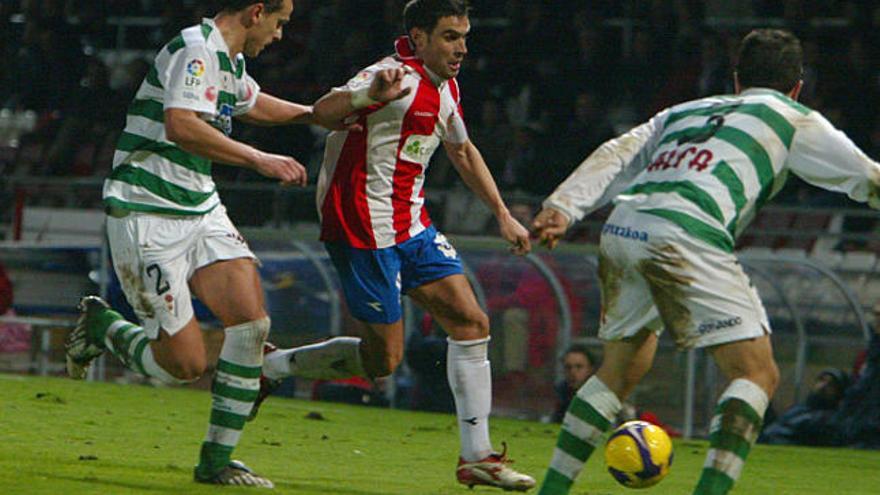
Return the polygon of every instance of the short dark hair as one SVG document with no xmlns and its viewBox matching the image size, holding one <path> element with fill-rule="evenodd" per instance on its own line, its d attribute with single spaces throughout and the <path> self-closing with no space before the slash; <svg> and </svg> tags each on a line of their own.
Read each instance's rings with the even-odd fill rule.
<svg viewBox="0 0 880 495">
<path fill-rule="evenodd" d="M 261 1 L 255 0 L 215 0 L 215 2 L 219 11 L 232 12 L 236 12 L 244 9 L 251 5 L 258 3 L 263 3 L 267 13 L 273 13 L 281 9 L 284 3 L 284 0 L 265 0 Z"/>
<path fill-rule="evenodd" d="M 466 16 L 470 13 L 470 8 L 469 0 L 411 0 L 405 5 L 403 14 L 405 31 L 408 33 L 414 28 L 419 28 L 429 33 L 431 33 L 441 18 L 449 16 Z"/>
<path fill-rule="evenodd" d="M 562 357 L 571 353 L 579 353 L 585 356 L 588 360 L 590 364 L 593 368 L 597 368 L 598 364 L 597 360 L 593 354 L 586 345 L 582 344 L 573 344 L 568 347 Z"/>
<path fill-rule="evenodd" d="M 744 37 L 740 46 L 736 71 L 741 88 L 758 87 L 770 88 L 785 93 L 790 92 L 801 79 L 803 74 L 803 50 L 799 39 L 788 31 L 776 29 L 757 29 L 752 31 Z"/>
</svg>

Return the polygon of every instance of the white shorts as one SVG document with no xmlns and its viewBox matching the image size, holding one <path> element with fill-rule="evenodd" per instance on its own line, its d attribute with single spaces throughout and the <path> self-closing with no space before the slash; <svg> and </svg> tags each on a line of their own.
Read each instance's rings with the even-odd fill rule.
<svg viewBox="0 0 880 495">
<path fill-rule="evenodd" d="M 121 218 L 107 216 L 107 228 L 114 268 L 126 297 L 140 320 L 147 335 L 152 339 L 156 339 L 160 328 L 170 335 L 174 335 L 190 321 L 194 315 L 188 281 L 196 270 L 218 261 L 241 258 L 257 259 L 228 217 L 224 205 L 219 205 L 206 215 L 190 216 L 177 216 L 132 212 Z"/>
<path fill-rule="evenodd" d="M 599 271 L 602 299 L 601 324 L 598 336 L 605 340 L 617 340 L 633 336 L 644 328 L 652 329 L 659 335 L 665 327 L 669 329 L 678 347 L 683 349 L 709 346 L 763 336 L 770 333 L 766 312 L 755 289 L 734 255 L 720 250 L 692 237 L 674 223 L 656 216 L 636 211 L 622 205 L 615 208 L 604 227 L 600 242 Z"/>
</svg>

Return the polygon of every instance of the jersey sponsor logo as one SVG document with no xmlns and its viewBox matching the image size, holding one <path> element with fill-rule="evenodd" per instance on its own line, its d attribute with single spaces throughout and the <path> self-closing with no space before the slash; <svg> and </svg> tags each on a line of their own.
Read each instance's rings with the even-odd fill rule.
<svg viewBox="0 0 880 495">
<path fill-rule="evenodd" d="M 436 116 L 434 113 L 423 111 L 417 111 L 413 113 L 415 116 L 422 117 L 436 118 Z"/>
<path fill-rule="evenodd" d="M 427 165 L 431 157 L 439 144 L 439 139 L 433 135 L 410 135 L 401 149 L 400 158 L 411 162 L 423 165 Z"/>
<path fill-rule="evenodd" d="M 686 164 L 689 170 L 694 170 L 701 172 L 707 168 L 714 158 L 713 153 L 707 149 L 701 149 L 695 146 L 691 146 L 686 148 L 662 152 L 656 158 L 647 168 L 647 172 L 663 171 L 671 168 L 678 169 L 680 165 Z"/>
<path fill-rule="evenodd" d="M 205 91 L 205 97 L 208 101 L 212 102 L 216 101 L 216 100 L 218 96 L 218 91 L 216 87 L 214 86 L 209 86 Z"/>
<path fill-rule="evenodd" d="M 703 321 L 698 327 L 698 332 L 702 335 L 718 330 L 736 327 L 742 324 L 742 318 L 738 316 L 734 316 L 729 318 L 711 321 Z"/>
<path fill-rule="evenodd" d="M 607 223 L 603 226 L 602 233 L 630 239 L 637 240 L 644 242 L 648 241 L 649 236 L 648 236 L 647 232 L 634 229 L 627 226 L 621 226 Z"/>
<path fill-rule="evenodd" d="M 192 87 L 199 87 L 202 83 L 201 78 L 205 71 L 205 65 L 203 61 L 199 59 L 193 59 L 187 64 L 186 69 L 187 74 L 184 79 L 185 86 Z"/>
</svg>

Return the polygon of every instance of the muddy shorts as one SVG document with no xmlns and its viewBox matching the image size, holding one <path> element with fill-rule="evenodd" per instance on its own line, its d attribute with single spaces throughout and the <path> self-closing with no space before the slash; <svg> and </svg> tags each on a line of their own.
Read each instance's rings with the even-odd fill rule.
<svg viewBox="0 0 880 495">
<path fill-rule="evenodd" d="M 196 270 L 218 261 L 241 258 L 257 259 L 227 215 L 224 205 L 220 205 L 207 214 L 194 216 L 177 216 L 130 212 L 107 216 L 107 228 L 114 268 L 126 297 L 140 320 L 147 335 L 155 340 L 160 328 L 173 335 L 188 323 L 194 315 L 188 281 Z"/>
<path fill-rule="evenodd" d="M 690 236 L 676 224 L 656 216 L 638 212 L 620 204 L 612 213 L 603 229 L 600 244 L 599 268 L 602 302 L 599 336 L 605 340 L 617 340 L 633 336 L 646 326 L 659 334 L 666 328 L 680 348 L 704 347 L 762 336 L 770 333 L 766 313 L 756 291 L 735 256 Z"/>
</svg>

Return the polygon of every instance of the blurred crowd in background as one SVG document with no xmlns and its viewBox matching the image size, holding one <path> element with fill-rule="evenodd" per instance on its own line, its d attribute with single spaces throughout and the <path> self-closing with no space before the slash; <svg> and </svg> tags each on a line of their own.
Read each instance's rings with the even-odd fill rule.
<svg viewBox="0 0 880 495">
<path fill-rule="evenodd" d="M 459 78 L 470 132 L 503 190 L 538 196 L 549 193 L 594 147 L 672 104 L 704 95 L 733 92 L 731 72 L 739 39 L 752 27 L 770 25 L 790 27 L 804 42 L 806 65 L 803 103 L 821 111 L 873 157 L 880 157 L 880 74 L 877 35 L 880 24 L 880 1 L 780 0 L 474 0 L 468 58 Z M 4 0 L 0 5 L 0 53 L 8 63 L 0 78 L 0 158 L 5 176 L 103 176 L 109 168 L 116 135 L 122 129 L 127 105 L 152 62 L 152 55 L 180 29 L 214 13 L 210 0 Z M 284 38 L 248 64 L 248 69 L 267 92 L 301 102 L 309 102 L 392 50 L 392 40 L 402 32 L 400 16 L 405 0 L 296 0 L 292 22 L 285 29 Z M 323 130 L 300 126 L 266 130 L 239 125 L 236 134 L 261 148 L 296 156 L 316 174 L 323 147 Z M 839 205 L 841 200 L 793 181 L 781 199 L 798 204 Z M 454 188 L 459 181 L 446 160 L 439 155 L 429 170 L 428 189 Z M 261 180 L 247 170 L 217 166 L 214 174 L 223 181 Z"/>
</svg>

